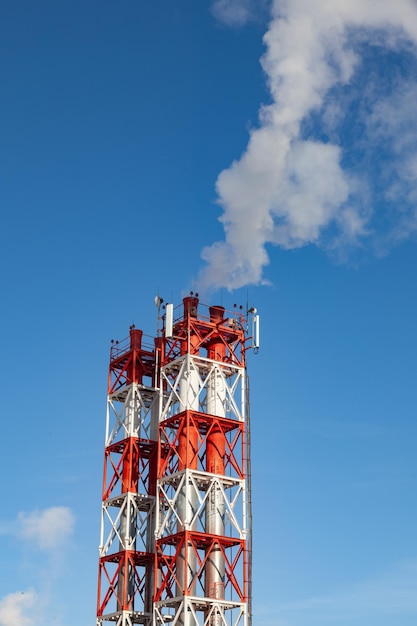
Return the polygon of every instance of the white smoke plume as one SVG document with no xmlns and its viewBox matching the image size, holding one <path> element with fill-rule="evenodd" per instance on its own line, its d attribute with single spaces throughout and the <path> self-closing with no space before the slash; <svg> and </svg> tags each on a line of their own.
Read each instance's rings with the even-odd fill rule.
<svg viewBox="0 0 417 626">
<path fill-rule="evenodd" d="M 390 224 L 390 238 L 398 240 L 417 230 L 417 213 L 413 207 L 405 204 L 416 198 L 415 184 L 417 180 L 417 121 L 414 111 L 415 94 L 405 62 L 417 66 L 417 2 L 410 0 L 274 0 L 272 11 L 272 19 L 264 39 L 266 50 L 261 62 L 266 75 L 272 101 L 260 109 L 259 126 L 251 132 L 247 148 L 241 157 L 219 175 L 216 185 L 226 239 L 203 249 L 202 256 L 207 264 L 200 274 L 198 283 L 202 289 L 226 287 L 230 289 L 264 282 L 263 271 L 269 261 L 266 245 L 273 244 L 288 249 L 313 243 L 331 249 L 347 247 L 370 238 L 380 226 Z M 239 3 L 225 2 L 216 2 L 226 8 Z M 387 75 L 387 59 L 394 69 Z M 405 129 L 409 140 L 399 140 Z M 398 197 L 402 202 L 402 207 L 394 206 Z"/>
<path fill-rule="evenodd" d="M 36 620 L 34 610 L 37 605 L 38 599 L 36 592 L 31 590 L 8 594 L 0 600 L 0 626 L 35 626 Z"/>
</svg>

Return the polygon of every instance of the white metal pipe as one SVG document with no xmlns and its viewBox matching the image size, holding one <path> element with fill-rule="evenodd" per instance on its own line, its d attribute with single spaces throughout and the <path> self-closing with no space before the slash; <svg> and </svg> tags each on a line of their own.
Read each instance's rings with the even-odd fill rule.
<svg viewBox="0 0 417 626">
<path fill-rule="evenodd" d="M 180 411 L 193 410 L 198 411 L 199 405 L 199 394 L 200 388 L 198 371 L 190 355 L 186 355 L 186 366 L 183 371 L 179 383 Z M 177 512 L 179 517 L 178 530 L 195 530 L 196 523 L 192 521 L 196 511 L 197 505 L 197 495 L 193 486 L 189 478 L 189 471 L 188 467 L 185 471 L 185 479 L 177 500 Z M 177 560 L 176 566 L 177 578 L 178 582 L 177 587 L 177 595 L 183 595 L 196 575 L 196 555 L 192 547 L 184 545 Z M 185 610 L 180 621 L 181 626 L 193 626 L 191 613 Z M 190 449 L 187 450 L 188 456 L 196 452 Z"/>
</svg>

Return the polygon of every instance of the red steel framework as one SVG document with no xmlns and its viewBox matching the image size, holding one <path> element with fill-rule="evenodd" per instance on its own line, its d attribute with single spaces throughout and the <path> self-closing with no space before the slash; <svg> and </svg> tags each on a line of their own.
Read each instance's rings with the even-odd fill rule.
<svg viewBox="0 0 417 626">
<path fill-rule="evenodd" d="M 250 310 L 252 325 L 248 327 L 248 314 L 235 306 L 231 314 L 221 306 L 205 307 L 199 303 L 198 295 L 190 294 L 179 310 L 168 304 L 162 318 L 162 328 L 151 344 L 146 344 L 142 332 L 132 326 L 127 341 L 112 343 L 110 358 L 101 526 L 97 612 L 97 626 L 110 622 L 119 626 L 171 624 L 175 626 L 250 626 L 251 521 L 250 498 L 249 409 L 245 358 L 247 348 L 258 348 L 258 317 L 254 309 Z"/>
</svg>

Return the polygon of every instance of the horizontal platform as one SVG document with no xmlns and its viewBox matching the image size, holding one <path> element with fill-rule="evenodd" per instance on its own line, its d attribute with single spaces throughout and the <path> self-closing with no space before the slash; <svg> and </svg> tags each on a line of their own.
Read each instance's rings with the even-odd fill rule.
<svg viewBox="0 0 417 626">
<path fill-rule="evenodd" d="M 119 611 L 113 613 L 102 615 L 97 617 L 97 623 L 108 622 L 117 622 L 127 613 L 131 622 L 137 624 L 152 624 L 152 614 L 138 611 Z"/>
<path fill-rule="evenodd" d="M 244 547 L 246 543 L 244 539 L 219 535 L 205 533 L 194 531 L 185 531 L 187 530 L 156 539 L 156 545 L 159 546 L 171 545 L 176 546 L 183 542 L 189 542 L 195 545 L 196 549 L 200 549 L 205 550 L 216 544 L 225 549 L 240 545 L 240 546 Z"/>
<path fill-rule="evenodd" d="M 208 472 L 204 472 L 199 470 L 193 470 L 188 468 L 158 479 L 158 483 L 160 486 L 164 485 L 168 485 L 176 488 L 182 481 L 184 475 L 186 471 L 201 491 L 207 491 L 214 482 L 220 483 L 225 489 L 228 489 L 239 485 L 244 486 L 246 481 L 244 479 L 234 478 L 220 474 L 216 474 Z"/>
<path fill-rule="evenodd" d="M 128 557 L 135 566 L 144 566 L 154 561 L 155 557 L 156 556 L 152 553 L 127 550 L 113 553 L 99 558 L 99 563 L 120 563 L 124 558 Z"/>
<path fill-rule="evenodd" d="M 155 501 L 155 496 L 146 495 L 138 494 L 130 492 L 126 492 L 125 494 L 115 496 L 103 501 L 103 505 L 111 506 L 121 508 L 125 502 L 128 495 L 133 499 L 138 509 L 142 511 L 148 511 L 154 505 Z"/>
<path fill-rule="evenodd" d="M 206 611 L 211 608 L 214 604 L 224 610 L 231 610 L 239 608 L 243 610 L 247 607 L 247 604 L 242 602 L 230 601 L 206 597 L 192 596 L 186 596 L 187 599 L 197 611 Z M 157 601 L 153 604 L 160 609 L 164 608 L 162 607 L 177 609 L 184 599 L 184 596 L 177 596 L 164 601 Z"/>
</svg>

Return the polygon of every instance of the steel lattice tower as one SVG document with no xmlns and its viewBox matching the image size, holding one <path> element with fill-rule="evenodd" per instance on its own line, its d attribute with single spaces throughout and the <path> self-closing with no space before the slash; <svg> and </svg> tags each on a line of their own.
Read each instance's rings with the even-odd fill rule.
<svg viewBox="0 0 417 626">
<path fill-rule="evenodd" d="M 111 347 L 101 530 L 97 626 L 110 622 L 119 626 L 171 624 L 175 626 L 250 626 L 250 585 L 251 545 L 248 396 L 245 358 L 247 347 L 258 347 L 258 317 L 253 309 L 250 338 L 247 316 L 235 308 L 229 315 L 222 306 L 202 307 L 196 295 L 189 295 L 179 311 L 167 304 L 162 329 L 151 345 L 144 346 L 142 332 L 131 327 L 129 339 Z"/>
<path fill-rule="evenodd" d="M 97 617 L 97 626 L 107 622 L 121 626 L 131 626 L 138 623 L 151 626 L 153 618 L 153 607 L 155 496 L 157 461 L 157 429 L 159 394 L 155 386 L 155 346 L 142 347 L 142 331 L 131 327 L 129 339 L 111 346 L 109 372 L 101 523 Z"/>
</svg>

